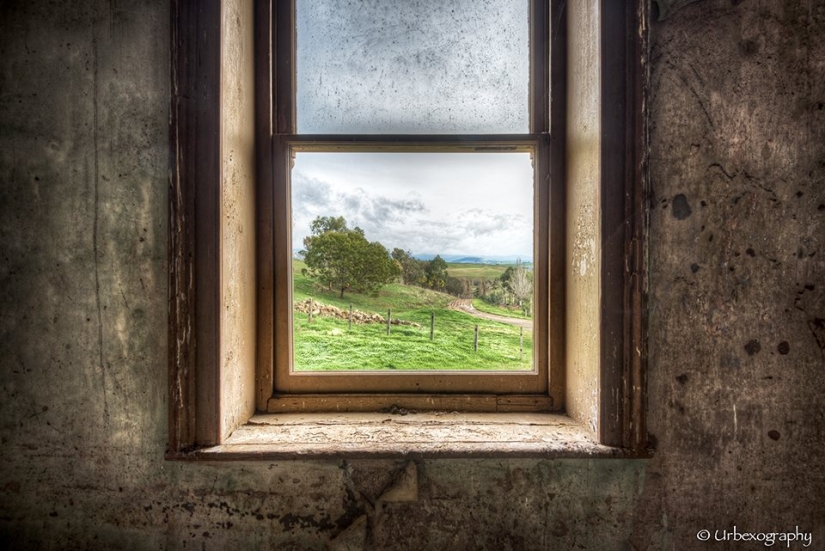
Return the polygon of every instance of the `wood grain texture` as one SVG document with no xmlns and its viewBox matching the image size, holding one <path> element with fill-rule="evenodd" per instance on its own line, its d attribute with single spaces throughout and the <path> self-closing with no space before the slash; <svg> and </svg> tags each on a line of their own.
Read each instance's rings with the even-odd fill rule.
<svg viewBox="0 0 825 551">
<path fill-rule="evenodd" d="M 630 0 L 626 2 L 604 2 L 602 16 L 602 129 L 603 135 L 601 196 L 602 200 L 601 365 L 599 420 L 600 442 L 607 445 L 634 448 L 646 446 L 644 415 L 644 385 L 646 298 L 644 253 L 646 241 L 646 151 L 645 84 L 647 29 L 647 8 L 644 2 Z"/>
<path fill-rule="evenodd" d="M 170 391 L 169 450 L 176 451 L 202 443 L 216 443 L 218 428 L 218 379 L 219 229 L 217 223 L 220 179 L 219 166 L 219 118 L 220 2 L 216 0 L 195 3 L 181 0 L 174 3 L 172 8 L 172 96 L 170 133 L 169 280 L 169 385 Z"/>
<path fill-rule="evenodd" d="M 269 413 L 300 412 L 357 412 L 406 410 L 413 411 L 465 411 L 488 412 L 546 412 L 553 411 L 553 400 L 547 395 L 443 394 L 380 394 L 351 393 L 349 394 L 276 394 L 269 400 L 268 409 Z"/>
<path fill-rule="evenodd" d="M 548 232 L 548 267 L 550 286 L 547 293 L 548 309 L 548 334 L 549 394 L 553 399 L 555 406 L 560 409 L 564 409 L 566 356 L 565 352 L 566 330 L 566 273 L 567 241 L 565 233 L 567 222 L 566 206 L 567 202 L 565 160 L 566 153 L 565 138 L 567 119 L 567 86 L 566 82 L 567 26 L 564 0 L 552 0 L 549 14 L 551 34 L 549 48 L 550 62 L 549 95 L 550 110 L 549 129 L 549 202 L 547 206 L 549 215 Z"/>
<path fill-rule="evenodd" d="M 625 451 L 601 445 L 579 425 L 566 417 L 557 415 L 523 414 L 509 416 L 475 413 L 421 413 L 406 415 L 375 413 L 331 414 L 255 415 L 249 424 L 238 429 L 223 445 L 202 450 L 191 458 L 203 460 L 228 460 L 310 458 L 422 458 L 519 457 L 556 458 L 631 457 Z"/>
<path fill-rule="evenodd" d="M 611 0 L 602 2 L 601 19 L 600 97 L 601 115 L 601 169 L 600 176 L 601 222 L 600 339 L 599 421 L 598 428 L 600 443 L 619 447 L 622 442 L 624 416 L 622 408 L 623 398 L 621 390 L 624 377 L 623 330 L 625 243 L 627 232 L 625 205 L 625 189 L 632 185 L 627 176 L 627 156 L 632 155 L 635 142 L 628 142 L 625 130 L 633 106 L 628 104 L 627 77 L 627 36 L 631 32 L 626 26 L 627 17 L 626 13 L 633 1 L 617 2 Z"/>
<path fill-rule="evenodd" d="M 624 425 L 623 447 L 635 450 L 642 450 L 648 447 L 647 424 L 648 292 L 649 188 L 649 95 L 650 85 L 649 62 L 649 39 L 650 5 L 646 2 L 637 2 L 630 27 L 636 34 L 628 37 L 629 48 L 627 80 L 634 107 L 628 126 L 628 139 L 634 143 L 633 154 L 628 165 L 628 177 L 631 184 L 626 195 L 626 216 L 629 225 L 625 248 L 624 355 L 627 364 L 623 387 L 624 403 Z"/>
<path fill-rule="evenodd" d="M 274 61 L 272 53 L 273 18 L 272 11 L 272 0 L 255 0 L 255 31 L 255 107 L 256 115 L 255 132 L 256 154 L 256 287 L 257 291 L 256 312 L 256 410 L 265 411 L 267 401 L 273 390 L 274 352 L 274 302 L 273 287 L 274 281 L 273 250 L 274 245 L 273 224 L 274 209 L 273 198 L 273 177 L 272 152 Z"/>
</svg>

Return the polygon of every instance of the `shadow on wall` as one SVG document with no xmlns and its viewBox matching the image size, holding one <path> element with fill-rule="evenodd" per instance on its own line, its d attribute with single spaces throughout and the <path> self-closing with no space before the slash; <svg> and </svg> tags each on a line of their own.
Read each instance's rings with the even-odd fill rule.
<svg viewBox="0 0 825 551">
<path fill-rule="evenodd" d="M 699 0 L 653 0 L 652 5 L 653 9 L 652 13 L 655 20 L 660 21 L 666 19 L 681 8 Z M 739 4 L 742 0 L 731 0 L 733 5 Z"/>
</svg>

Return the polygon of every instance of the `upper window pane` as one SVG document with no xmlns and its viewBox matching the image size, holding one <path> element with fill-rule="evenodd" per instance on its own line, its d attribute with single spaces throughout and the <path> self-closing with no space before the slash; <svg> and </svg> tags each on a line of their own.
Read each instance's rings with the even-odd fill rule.
<svg viewBox="0 0 825 551">
<path fill-rule="evenodd" d="M 504 134 L 529 132 L 529 1 L 525 0 L 296 0 L 296 77 L 297 131 L 301 134 Z"/>
</svg>

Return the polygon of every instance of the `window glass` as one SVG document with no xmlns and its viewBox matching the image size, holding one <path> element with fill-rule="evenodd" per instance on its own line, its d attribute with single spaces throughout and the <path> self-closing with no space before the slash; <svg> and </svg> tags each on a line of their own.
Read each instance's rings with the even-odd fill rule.
<svg viewBox="0 0 825 551">
<path fill-rule="evenodd" d="M 532 327 L 534 224 L 534 176 L 530 152 L 437 152 L 297 152 L 291 178 L 294 370 L 491 370 L 496 371 L 533 370 Z"/>
<path fill-rule="evenodd" d="M 448 134 L 529 133 L 529 33 L 528 0 L 324 0 L 296 0 L 296 77 L 297 129 L 300 134 Z"/>
</svg>

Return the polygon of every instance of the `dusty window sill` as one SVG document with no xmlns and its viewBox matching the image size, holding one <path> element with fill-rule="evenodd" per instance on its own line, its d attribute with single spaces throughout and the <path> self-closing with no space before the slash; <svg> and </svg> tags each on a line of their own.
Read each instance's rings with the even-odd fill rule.
<svg viewBox="0 0 825 551">
<path fill-rule="evenodd" d="M 371 458 L 587 458 L 603 457 L 622 458 L 638 456 L 627 451 L 598 444 L 590 433 L 579 424 L 564 415 L 529 413 L 496 414 L 490 413 L 420 412 L 407 414 L 373 413 L 288 414 L 261 414 L 253 416 L 248 423 L 240 427 L 221 445 L 202 449 L 187 455 L 189 459 L 208 460 Z"/>
</svg>

